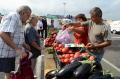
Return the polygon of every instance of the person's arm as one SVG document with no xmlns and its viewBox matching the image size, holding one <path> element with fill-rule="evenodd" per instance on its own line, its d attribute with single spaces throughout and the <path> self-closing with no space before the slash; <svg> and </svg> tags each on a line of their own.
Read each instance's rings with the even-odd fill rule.
<svg viewBox="0 0 120 79">
<path fill-rule="evenodd" d="M 84 29 L 89 27 L 86 27 L 90 25 L 90 21 L 87 21 L 83 22 L 71 23 L 64 25 L 65 26 L 71 31 L 77 32 L 78 33 L 83 34 L 87 31 Z"/>
<path fill-rule="evenodd" d="M 31 47 L 32 46 L 40 51 L 41 49 L 42 48 L 38 45 L 37 45 L 35 41 L 32 41 L 31 43 Z"/>
<path fill-rule="evenodd" d="M 26 49 L 29 50 L 31 50 L 30 46 L 24 42 L 22 46 Z"/>
<path fill-rule="evenodd" d="M 0 32 L 0 36 L 5 43 L 10 47 L 15 50 L 18 55 L 20 55 L 21 58 L 23 58 L 27 56 L 28 55 L 24 52 L 26 51 L 24 51 L 20 48 L 17 47 L 16 44 L 15 44 L 10 36 L 10 33 L 2 32 Z"/>
<path fill-rule="evenodd" d="M 109 46 L 110 46 L 112 41 L 111 40 L 107 40 L 99 44 L 95 44 L 93 45 L 92 43 L 88 43 L 86 46 L 86 48 L 91 49 L 96 49 L 103 48 Z"/>
<path fill-rule="evenodd" d="M 16 44 L 15 44 L 10 36 L 10 33 L 2 32 L 0 32 L 0 36 L 7 45 L 11 47 L 11 48 L 16 50 L 17 48 Z"/>
<path fill-rule="evenodd" d="M 83 21 L 85 22 L 81 22 L 69 23 L 65 25 L 70 26 L 78 27 L 81 26 L 85 27 L 86 26 L 90 26 L 88 25 L 92 22 L 90 21 Z"/>
<path fill-rule="evenodd" d="M 97 44 L 94 44 L 94 45 L 90 43 L 89 43 L 85 46 L 89 48 L 94 48 L 92 49 L 97 48 L 103 48 L 111 45 L 112 41 L 111 40 L 111 35 L 110 26 L 106 26 L 103 30 L 105 30 L 104 33 L 104 41 L 101 42 Z"/>
<path fill-rule="evenodd" d="M 109 46 L 110 46 L 112 41 L 111 40 L 108 40 L 104 41 L 104 42 L 94 46 L 96 47 L 94 48 L 103 48 Z"/>
<path fill-rule="evenodd" d="M 85 32 L 85 31 L 84 27 L 69 27 L 68 29 L 74 32 L 81 33 L 79 34 L 84 34 Z"/>
</svg>

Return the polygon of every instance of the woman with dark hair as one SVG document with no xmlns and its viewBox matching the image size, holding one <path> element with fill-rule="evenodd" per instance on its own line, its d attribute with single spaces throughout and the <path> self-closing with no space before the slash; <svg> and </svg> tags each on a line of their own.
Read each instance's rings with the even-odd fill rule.
<svg viewBox="0 0 120 79">
<path fill-rule="evenodd" d="M 74 35 L 74 43 L 78 44 L 83 43 L 85 46 L 87 44 L 88 40 L 88 27 L 83 27 L 78 24 L 79 25 L 69 27 L 67 28 L 71 31 L 75 33 L 73 33 Z M 79 14 L 75 16 L 76 23 L 77 22 L 82 22 L 87 21 L 87 19 L 84 14 Z"/>
</svg>

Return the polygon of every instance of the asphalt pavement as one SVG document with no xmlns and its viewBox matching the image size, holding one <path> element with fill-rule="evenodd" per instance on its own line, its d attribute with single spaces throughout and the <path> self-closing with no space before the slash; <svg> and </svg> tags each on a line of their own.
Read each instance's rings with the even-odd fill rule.
<svg viewBox="0 0 120 79">
<path fill-rule="evenodd" d="M 112 34 L 112 45 L 108 47 L 104 48 L 107 50 L 105 50 L 104 59 L 103 57 L 102 63 L 103 69 L 108 70 L 114 75 L 112 76 L 116 76 L 120 77 L 120 35 L 116 34 Z"/>
</svg>

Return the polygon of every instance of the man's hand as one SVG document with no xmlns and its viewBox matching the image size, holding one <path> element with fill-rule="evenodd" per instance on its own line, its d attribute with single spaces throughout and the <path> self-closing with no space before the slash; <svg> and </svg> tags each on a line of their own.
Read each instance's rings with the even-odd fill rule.
<svg viewBox="0 0 120 79">
<path fill-rule="evenodd" d="M 31 49 L 29 45 L 25 43 L 24 42 L 22 46 L 26 49 L 29 50 L 31 50 Z"/>
<path fill-rule="evenodd" d="M 85 47 L 88 49 L 94 49 L 95 47 L 92 43 L 88 43 Z"/>
</svg>

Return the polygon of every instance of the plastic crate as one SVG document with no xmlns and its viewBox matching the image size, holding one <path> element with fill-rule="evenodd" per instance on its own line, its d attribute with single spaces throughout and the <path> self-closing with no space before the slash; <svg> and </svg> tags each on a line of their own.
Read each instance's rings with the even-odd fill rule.
<svg viewBox="0 0 120 79">
<path fill-rule="evenodd" d="M 53 56 L 56 66 L 57 69 L 60 69 L 66 65 L 66 63 L 63 63 L 58 57 L 58 52 L 56 50 L 55 53 L 54 52 Z"/>
<path fill-rule="evenodd" d="M 66 63 L 62 62 L 58 57 L 58 55 L 62 55 L 62 53 L 59 52 L 55 50 L 54 57 L 55 62 L 56 64 L 56 68 L 61 68 L 65 66 L 65 65 L 70 63 L 71 62 Z M 82 49 L 81 47 L 79 48 L 77 47 L 77 51 L 79 49 L 80 53 L 81 52 L 85 52 L 89 53 L 90 56 L 95 56 L 95 61 L 94 62 L 98 61 L 97 60 L 96 56 L 83 47 Z M 69 53 L 64 53 L 64 54 L 68 54 Z M 72 47 L 73 49 L 75 48 L 73 47 Z M 92 61 L 91 63 L 93 63 Z M 74 54 L 74 53 L 73 52 L 73 54 Z"/>
</svg>

